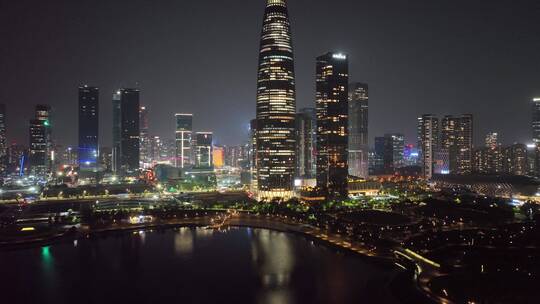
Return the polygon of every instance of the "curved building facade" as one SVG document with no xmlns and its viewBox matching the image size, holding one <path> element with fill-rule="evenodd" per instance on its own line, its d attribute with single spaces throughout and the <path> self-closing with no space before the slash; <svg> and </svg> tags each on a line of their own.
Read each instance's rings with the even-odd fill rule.
<svg viewBox="0 0 540 304">
<path fill-rule="evenodd" d="M 285 0 L 267 0 L 261 35 L 257 88 L 257 135 L 256 142 L 257 164 L 257 198 L 262 199 L 282 198 L 287 199 L 294 196 L 293 185 L 295 166 L 295 88 L 294 65 L 292 42 L 289 18 Z"/>
</svg>

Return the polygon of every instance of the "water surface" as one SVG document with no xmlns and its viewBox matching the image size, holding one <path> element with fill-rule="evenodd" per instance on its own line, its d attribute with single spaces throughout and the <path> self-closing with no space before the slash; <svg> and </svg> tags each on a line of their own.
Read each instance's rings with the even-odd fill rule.
<svg viewBox="0 0 540 304">
<path fill-rule="evenodd" d="M 387 286 L 395 275 L 394 271 L 373 264 L 363 259 L 313 242 L 303 236 L 261 229 L 237 228 L 222 232 L 200 228 L 181 228 L 159 231 L 121 232 L 49 246 L 5 251 L 0 251 L 0 273 L 1 299 L 8 299 L 15 303 L 241 303 L 291 304 L 296 303 L 396 303 Z"/>
</svg>

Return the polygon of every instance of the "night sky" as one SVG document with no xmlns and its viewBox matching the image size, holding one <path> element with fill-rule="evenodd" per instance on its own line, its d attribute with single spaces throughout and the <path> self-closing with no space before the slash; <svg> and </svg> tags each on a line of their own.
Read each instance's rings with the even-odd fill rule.
<svg viewBox="0 0 540 304">
<path fill-rule="evenodd" d="M 255 116 L 256 79 L 260 28 L 265 0 L 194 1 L 176 0 L 52 0 L 48 1 L 0 0 L 0 103 L 7 104 L 7 124 L 9 140 L 27 144 L 28 123 L 36 103 L 50 103 L 54 110 L 54 138 L 61 144 L 77 145 L 77 88 L 81 83 L 100 87 L 101 145 L 111 146 L 111 96 L 115 88 L 138 86 L 141 90 L 141 103 L 149 108 L 150 134 L 174 138 L 174 112 L 193 113 L 195 131 L 214 131 L 217 144 L 239 144 L 246 139 L 249 120 Z M 540 1 L 434 0 L 289 0 L 296 65 L 297 108 L 314 106 L 315 57 L 332 49 L 349 53 L 351 81 L 367 82 L 370 86 L 370 138 L 389 132 L 403 132 L 407 142 L 416 143 L 416 117 L 423 113 L 451 114 L 472 113 L 475 118 L 475 142 L 480 143 L 487 132 L 498 131 L 504 143 L 528 142 L 530 137 L 530 98 L 540 94 Z"/>
</svg>

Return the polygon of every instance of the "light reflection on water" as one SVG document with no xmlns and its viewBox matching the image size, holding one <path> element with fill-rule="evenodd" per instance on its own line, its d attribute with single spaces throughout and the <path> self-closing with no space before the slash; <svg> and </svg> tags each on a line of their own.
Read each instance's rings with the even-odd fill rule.
<svg viewBox="0 0 540 304">
<path fill-rule="evenodd" d="M 384 289 L 393 273 L 367 265 L 357 258 L 343 256 L 324 246 L 314 246 L 313 242 L 296 235 L 260 229 L 232 228 L 225 231 L 197 228 L 180 228 L 165 230 L 107 234 L 43 247 L 0 252 L 0 283 L 7 296 L 2 298 L 18 297 L 18 303 L 47 303 L 68 304 L 80 302 L 82 293 L 88 298 L 85 303 L 249 303 L 266 304 L 341 303 L 392 303 Z M 99 285 L 89 293 L 87 288 Z"/>
<path fill-rule="evenodd" d="M 193 252 L 194 242 L 194 237 L 191 228 L 185 227 L 181 227 L 183 228 L 179 228 L 178 232 L 175 234 L 174 239 L 174 244 L 175 252 L 180 255 L 187 255 L 192 253 Z"/>
<path fill-rule="evenodd" d="M 256 270 L 263 284 L 263 288 L 258 292 L 257 303 L 266 304 L 283 304 L 294 303 L 289 286 L 290 277 L 295 261 L 292 245 L 288 236 L 284 234 L 268 230 L 257 230 L 251 235 L 251 249 L 253 266 Z"/>
</svg>

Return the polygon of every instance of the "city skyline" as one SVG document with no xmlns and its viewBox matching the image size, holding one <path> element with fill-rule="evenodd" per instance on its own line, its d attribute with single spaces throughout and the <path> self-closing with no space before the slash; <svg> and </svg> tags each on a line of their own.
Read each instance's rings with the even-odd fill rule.
<svg viewBox="0 0 540 304">
<path fill-rule="evenodd" d="M 111 146 L 111 107 L 108 96 L 119 87 L 137 87 L 141 89 L 141 103 L 149 108 L 150 134 L 168 138 L 174 138 L 174 117 L 168 120 L 161 119 L 171 107 L 174 112 L 189 112 L 200 118 L 193 129 L 213 130 L 218 144 L 240 144 L 247 138 L 249 121 L 254 115 L 253 102 L 255 98 L 253 84 L 260 19 L 263 2 L 241 1 L 237 4 L 205 3 L 156 6 L 160 13 L 165 9 L 171 10 L 167 14 L 185 14 L 185 10 L 193 12 L 193 16 L 183 21 L 196 26 L 203 12 L 212 7 L 233 13 L 237 21 L 221 29 L 211 26 L 208 31 L 197 32 L 197 36 L 181 30 L 182 24 L 175 23 L 181 36 L 169 41 L 169 20 L 156 22 L 147 29 L 137 26 L 142 38 L 138 41 L 126 26 L 120 26 L 109 14 L 119 9 L 120 4 L 100 4 L 88 10 L 76 10 L 76 5 L 63 5 L 55 21 L 40 15 L 33 21 L 28 17 L 41 9 L 45 12 L 63 4 L 41 4 L 23 11 L 25 1 L 10 6 L 1 13 L 8 33 L 6 43 L 13 45 L 4 55 L 8 60 L 2 79 L 8 89 L 0 93 L 0 97 L 6 105 L 7 133 L 9 142 L 28 143 L 27 126 L 18 119 L 29 120 L 35 104 L 50 103 L 56 116 L 63 118 L 56 121 L 54 139 L 61 144 L 77 145 L 77 131 L 67 126 L 76 123 L 78 85 L 86 84 L 100 88 L 100 146 Z M 424 113 L 445 114 L 473 113 L 475 120 L 475 145 L 480 145 L 483 137 L 490 132 L 498 132 L 502 143 L 530 142 L 530 100 L 539 94 L 540 77 L 533 69 L 540 61 L 534 37 L 534 12 L 539 6 L 531 1 L 513 7 L 512 17 L 504 14 L 506 6 L 503 2 L 495 2 L 486 7 L 470 3 L 462 14 L 454 8 L 445 11 L 453 25 L 464 19 L 468 33 L 463 26 L 450 27 L 437 19 L 447 7 L 443 4 L 436 7 L 425 2 L 414 4 L 411 9 L 422 7 L 421 13 L 414 13 L 407 20 L 400 4 L 389 7 L 367 2 L 337 1 L 336 5 L 348 8 L 332 27 L 345 29 L 334 37 L 309 35 L 318 16 L 330 5 L 322 1 L 289 1 L 289 9 L 294 16 L 292 29 L 298 84 L 297 108 L 312 107 L 314 103 L 313 59 L 329 49 L 349 53 L 351 80 L 370 84 L 370 116 L 387 118 L 370 120 L 370 134 L 404 132 L 406 143 L 416 143 L 416 118 Z M 221 40 L 220 31 L 234 29 L 241 33 L 241 38 L 221 49 L 231 57 L 227 62 L 217 62 L 218 53 L 207 46 L 216 39 Z M 38 23 L 42 29 L 55 30 L 61 25 L 72 30 L 61 31 L 54 44 L 37 45 L 47 37 L 46 31 L 34 31 Z M 130 9 L 134 16 L 121 17 L 128 24 L 133 24 L 149 4 L 134 1 Z M 178 43 L 190 37 L 199 53 L 185 52 Z M 108 9 L 112 11 L 102 16 L 105 22 L 94 25 L 87 22 L 90 17 Z M 124 45 L 148 41 L 151 46 L 127 52 Z M 76 46 L 82 38 L 91 39 L 95 53 Z M 398 34 L 413 27 L 412 42 L 405 43 Z M 223 111 L 206 112 L 202 105 L 218 107 L 225 101 L 228 106 Z M 447 42 L 466 44 L 466 51 L 451 47 L 446 50 Z M 313 2 L 313 17 L 303 12 L 302 7 Z M 359 26 L 355 27 L 349 11 L 357 13 Z M 233 67 L 235 77 L 227 77 L 223 72 Z M 393 22 L 382 27 L 381 21 L 391 17 Z M 517 43 L 512 32 L 524 33 Z M 208 81 L 204 73 L 215 76 L 217 81 Z M 182 76 L 182 70 L 192 74 L 192 80 Z M 26 61 L 36 50 L 41 54 Z M 21 21 L 12 23 L 12 16 L 18 16 Z M 486 58 L 473 62 L 482 53 Z M 197 71 L 191 61 L 199 62 Z M 73 65 L 74 57 L 82 57 Z M 429 22 L 434 22 L 434 29 L 430 29 Z M 233 10 L 240 4 L 243 10 Z M 366 9 L 354 10 L 363 5 Z M 179 50 L 178 54 L 167 49 Z"/>
</svg>

